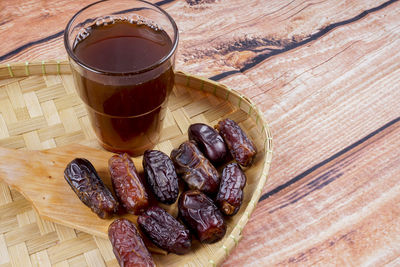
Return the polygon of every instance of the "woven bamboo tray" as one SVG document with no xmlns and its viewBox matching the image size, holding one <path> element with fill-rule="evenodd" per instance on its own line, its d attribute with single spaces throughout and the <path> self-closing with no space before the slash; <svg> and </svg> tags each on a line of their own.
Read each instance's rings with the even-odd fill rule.
<svg viewBox="0 0 400 267">
<path fill-rule="evenodd" d="M 202 122 L 213 126 L 222 118 L 228 117 L 239 123 L 255 143 L 259 152 L 253 166 L 246 170 L 247 184 L 245 188 L 243 205 L 237 215 L 227 219 L 228 228 L 224 239 L 212 245 L 204 245 L 194 240 L 192 252 L 184 256 L 170 255 L 153 255 L 158 266 L 219 266 L 241 238 L 242 231 L 257 203 L 267 178 L 272 156 L 272 138 L 270 130 L 261 113 L 251 101 L 237 92 L 215 82 L 183 73 L 176 72 L 176 84 L 169 101 L 167 113 L 159 144 L 155 148 L 169 154 L 171 150 L 187 139 L 187 128 L 191 123 Z M 39 150 L 76 143 L 87 145 L 101 149 L 95 140 L 95 136 L 90 126 L 85 108 L 75 92 L 73 81 L 68 62 L 24 63 L 0 65 L 0 146 L 23 150 Z M 0 181 L 0 266 L 118 266 L 109 241 L 100 237 L 90 235 L 81 231 L 42 219 L 22 195 Z M 169 208 L 170 213 L 177 215 L 176 205 Z"/>
</svg>

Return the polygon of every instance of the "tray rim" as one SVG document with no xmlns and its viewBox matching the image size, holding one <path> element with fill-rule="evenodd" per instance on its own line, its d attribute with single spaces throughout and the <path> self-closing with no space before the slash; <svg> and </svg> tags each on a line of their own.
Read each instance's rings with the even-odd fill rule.
<svg viewBox="0 0 400 267">
<path fill-rule="evenodd" d="M 233 228 L 229 236 L 217 250 L 212 257 L 208 259 L 209 266 L 219 266 L 227 258 L 229 254 L 238 243 L 242 237 L 242 230 L 247 223 L 257 204 L 262 192 L 262 190 L 268 178 L 269 171 L 272 160 L 273 149 L 272 134 L 269 126 L 258 106 L 254 104 L 252 100 L 247 97 L 237 90 L 229 88 L 221 83 L 202 77 L 180 71 L 175 71 L 176 83 L 184 84 L 176 81 L 185 81 L 187 87 L 197 90 L 208 92 L 220 98 L 222 98 L 218 90 L 222 91 L 225 96 L 225 100 L 230 102 L 231 104 L 248 113 L 249 117 L 253 119 L 261 135 L 265 135 L 264 146 L 264 161 L 261 170 L 261 174 L 259 178 L 258 183 L 250 200 L 247 205 L 245 210 L 238 222 Z M 53 61 L 29 62 L 16 62 L 4 64 L 0 64 L 0 80 L 11 78 L 24 78 L 34 75 L 54 75 L 71 74 L 69 62 L 64 60 L 51 60 Z M 200 88 L 192 88 L 189 84 L 198 82 L 201 84 Z"/>
</svg>

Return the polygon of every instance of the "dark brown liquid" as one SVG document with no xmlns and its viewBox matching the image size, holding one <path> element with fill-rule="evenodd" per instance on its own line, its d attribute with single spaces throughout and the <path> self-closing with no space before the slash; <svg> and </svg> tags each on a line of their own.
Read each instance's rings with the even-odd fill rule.
<svg viewBox="0 0 400 267">
<path fill-rule="evenodd" d="M 120 152 L 124 151 L 134 155 L 142 154 L 144 150 L 153 147 L 158 140 L 162 121 L 165 111 L 167 97 L 172 89 L 174 81 L 172 58 L 148 71 L 138 74 L 127 74 L 140 71 L 154 65 L 167 55 L 172 50 L 172 43 L 166 32 L 162 30 L 155 30 L 146 25 L 139 25 L 125 21 L 118 20 L 113 24 L 97 26 L 92 26 L 87 37 L 75 43 L 74 52 L 81 61 L 90 67 L 107 73 L 99 74 L 82 68 L 80 72 L 73 72 L 78 83 L 78 91 L 82 99 L 88 106 L 89 115 L 97 136 L 104 147 L 109 150 Z"/>
</svg>

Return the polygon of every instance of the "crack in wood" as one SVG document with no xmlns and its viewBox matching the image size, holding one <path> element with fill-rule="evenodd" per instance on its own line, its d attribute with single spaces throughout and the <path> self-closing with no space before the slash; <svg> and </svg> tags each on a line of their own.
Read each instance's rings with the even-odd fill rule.
<svg viewBox="0 0 400 267">
<path fill-rule="evenodd" d="M 400 122 L 400 117 L 399 117 L 391 121 L 364 137 L 352 144 L 346 147 L 332 156 L 322 161 L 308 169 L 302 173 L 296 176 L 285 183 L 275 188 L 264 194 L 260 197 L 259 202 L 260 202 L 278 193 L 299 181 L 337 158 L 352 150 L 361 145 L 367 141 L 385 130 L 390 127 Z M 325 184 L 323 183 L 319 185 L 319 189 L 321 189 L 332 181 Z M 334 178 L 337 179 L 338 177 Z"/>
<path fill-rule="evenodd" d="M 310 193 L 310 189 L 312 191 L 317 190 L 322 188 L 329 183 L 333 181 L 332 177 L 336 179 L 340 177 L 344 174 L 343 173 L 339 171 L 346 167 L 347 167 L 352 163 L 349 161 L 345 160 L 342 162 L 337 163 L 337 166 L 331 169 L 314 179 L 307 183 L 304 187 L 299 189 L 299 190 L 291 192 L 287 197 L 285 197 L 284 201 L 290 201 L 290 205 L 296 202 L 302 198 Z M 307 189 L 302 189 L 305 187 Z M 300 199 L 296 199 L 299 198 L 300 196 Z"/>
<path fill-rule="evenodd" d="M 161 0 L 163 1 L 159 1 L 155 3 L 156 5 L 160 6 L 176 1 L 174 0 Z"/>
<path fill-rule="evenodd" d="M 64 30 L 54 34 L 38 40 L 27 43 L 9 52 L 4 55 L 0 56 L 0 62 L 9 58 L 31 47 L 38 44 L 44 43 L 53 39 L 55 39 L 63 35 L 64 34 Z"/>
<path fill-rule="evenodd" d="M 269 58 L 289 51 L 305 45 L 320 38 L 333 30 L 342 26 L 350 24 L 360 20 L 369 14 L 376 12 L 383 9 L 392 4 L 400 0 L 390 0 L 376 7 L 366 10 L 362 12 L 358 15 L 352 18 L 342 21 L 330 24 L 315 33 L 303 38 L 302 40 L 297 40 L 298 38 L 294 39 L 294 41 L 287 43 L 284 47 L 276 49 L 271 50 L 267 53 L 263 53 L 255 56 L 250 62 L 246 64 L 241 68 L 237 70 L 233 70 L 225 72 L 209 77 L 212 80 L 217 81 L 235 74 L 239 73 L 244 72 L 256 66 L 262 62 Z"/>
<path fill-rule="evenodd" d="M 284 48 L 291 43 L 296 41 L 299 37 L 295 36 L 290 39 L 278 39 L 272 36 L 260 37 L 251 38 L 247 36 L 244 37 L 233 42 L 234 43 L 221 44 L 211 51 L 206 51 L 205 54 L 207 56 L 211 56 L 215 54 L 225 55 L 234 52 L 250 51 L 254 52 L 273 51 Z"/>
<path fill-rule="evenodd" d="M 323 174 L 319 176 L 315 179 L 306 184 L 306 188 L 305 191 L 307 192 L 294 192 L 290 198 L 292 199 L 286 203 L 282 204 L 267 213 L 271 214 L 276 211 L 286 207 L 290 205 L 294 204 L 302 199 L 307 196 L 316 191 L 321 189 L 342 176 L 343 176 L 344 173 L 340 172 L 336 175 L 332 176 L 333 173 L 337 173 L 334 171 L 327 171 L 329 172 Z"/>
<path fill-rule="evenodd" d="M 274 36 L 257 37 L 243 36 L 243 37 L 230 41 L 218 44 L 214 47 L 201 50 L 196 49 L 195 51 L 188 50 L 181 54 L 184 62 L 189 62 L 194 59 L 203 60 L 207 58 L 212 58 L 213 60 L 217 60 L 224 56 L 224 65 L 233 67 L 235 69 L 239 69 L 251 61 L 257 53 L 262 53 L 274 51 L 278 49 L 281 49 L 297 39 L 301 39 L 302 37 L 295 36 L 290 39 L 280 39 Z"/>
<path fill-rule="evenodd" d="M 4 20 L 0 21 L 0 26 L 5 25 L 5 24 L 10 22 L 13 20 L 9 19 Z"/>
<path fill-rule="evenodd" d="M 186 1 L 190 6 L 194 6 L 198 5 L 205 4 L 215 3 L 217 1 L 215 0 L 186 0 Z"/>
</svg>

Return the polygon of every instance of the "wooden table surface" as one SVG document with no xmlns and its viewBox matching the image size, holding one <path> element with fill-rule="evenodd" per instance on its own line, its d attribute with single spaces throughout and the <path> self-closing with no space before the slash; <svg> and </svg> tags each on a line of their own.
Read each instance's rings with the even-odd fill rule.
<svg viewBox="0 0 400 267">
<path fill-rule="evenodd" d="M 274 155 L 269 177 L 258 205 L 243 233 L 243 239 L 222 266 L 272 266 L 276 265 L 307 266 L 383 266 L 400 266 L 400 1 L 394 0 L 286 0 L 165 0 L 156 2 L 169 12 L 176 21 L 180 31 L 180 40 L 176 69 L 213 79 L 241 92 L 257 103 L 272 128 L 274 139 Z M 93 0 L 70 1 L 64 0 L 1 0 L 0 5 L 0 63 L 57 59 L 66 59 L 62 36 L 66 23 L 75 12 Z"/>
</svg>

